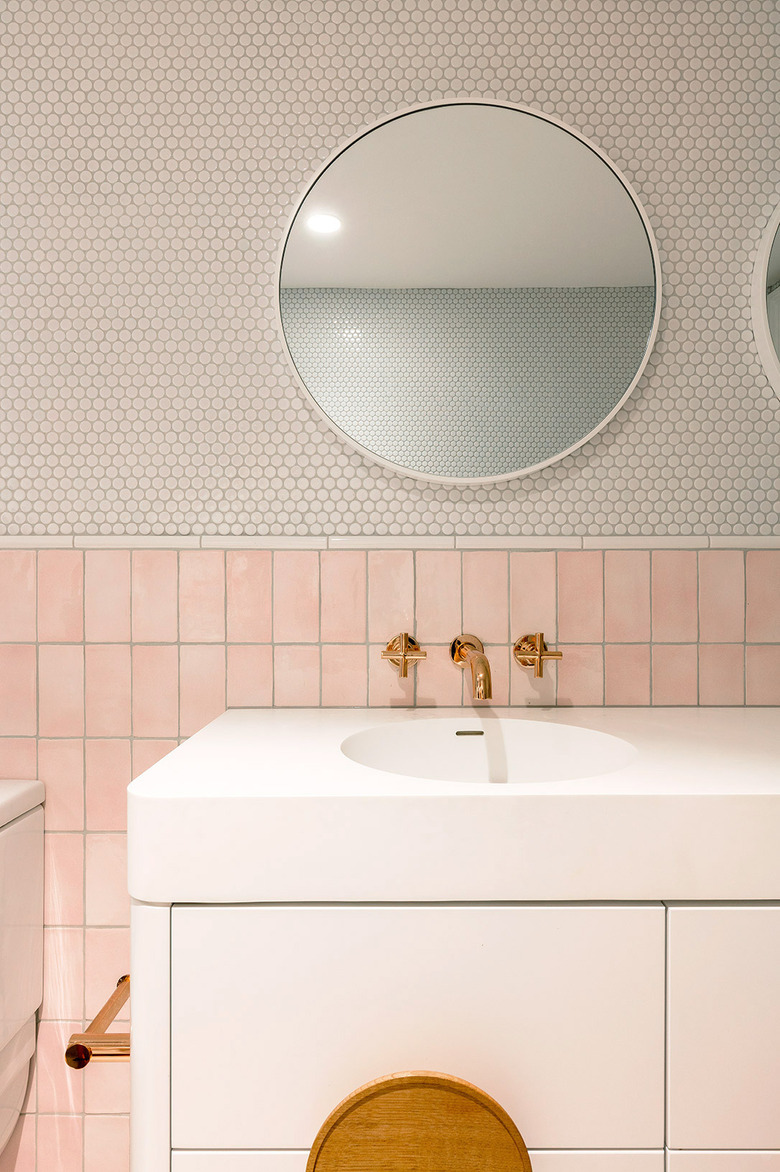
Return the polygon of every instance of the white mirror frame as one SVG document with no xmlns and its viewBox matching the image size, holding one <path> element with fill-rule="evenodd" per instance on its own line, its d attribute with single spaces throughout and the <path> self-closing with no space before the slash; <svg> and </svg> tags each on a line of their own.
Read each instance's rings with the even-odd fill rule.
<svg viewBox="0 0 780 1172">
<path fill-rule="evenodd" d="M 780 397 L 780 361 L 771 336 L 767 309 L 766 282 L 770 256 L 775 238 L 780 227 L 780 206 L 778 206 L 767 226 L 760 244 L 753 273 L 751 300 L 752 306 L 752 320 L 754 336 L 759 355 L 769 382 L 777 396 Z"/>
<path fill-rule="evenodd" d="M 335 151 L 315 173 L 298 199 L 285 231 L 278 257 L 275 293 L 275 307 L 278 333 L 296 383 L 317 414 L 344 443 L 367 459 L 403 477 L 455 487 L 467 487 L 502 483 L 532 474 L 567 457 L 587 443 L 603 430 L 623 406 L 635 389 L 645 369 L 658 334 L 661 306 L 661 282 L 660 259 L 655 237 L 647 215 L 632 185 L 601 149 L 584 136 L 556 117 L 527 106 L 487 99 L 466 97 L 419 104 L 396 111 L 357 133 Z M 508 473 L 487 477 L 465 478 L 431 475 L 388 461 L 361 445 L 336 425 L 319 405 L 300 377 L 285 337 L 281 311 L 281 273 L 284 254 L 290 234 L 300 208 L 321 176 L 336 159 L 366 135 L 397 119 L 419 111 L 455 105 L 479 105 L 502 108 L 528 114 L 554 125 L 580 141 L 604 162 L 624 187 L 632 201 L 642 222 L 651 252 L 656 294 L 653 321 L 644 355 L 632 381 L 612 411 L 590 432 L 575 444 L 540 463 Z"/>
</svg>

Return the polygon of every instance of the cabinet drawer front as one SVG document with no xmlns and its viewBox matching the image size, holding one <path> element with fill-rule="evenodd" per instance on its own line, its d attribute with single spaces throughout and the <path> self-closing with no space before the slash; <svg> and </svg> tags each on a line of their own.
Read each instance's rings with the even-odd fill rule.
<svg viewBox="0 0 780 1172">
<path fill-rule="evenodd" d="M 660 907 L 416 906 L 174 908 L 172 915 L 172 1138 L 174 1148 L 307 1149 L 330 1110 L 353 1089 L 375 1078 L 398 1070 L 429 1069 L 462 1076 L 492 1094 L 515 1120 L 530 1148 L 661 1148 L 663 1141 L 664 910 Z"/>
<path fill-rule="evenodd" d="M 780 907 L 741 907 L 672 908 L 669 913 L 669 1143 L 676 1149 L 719 1149 L 770 1150 L 780 1147 Z"/>
<path fill-rule="evenodd" d="M 664 1172 L 664 1151 L 603 1152 L 590 1151 L 538 1152 L 530 1150 L 533 1172 Z M 178 1152 L 173 1152 L 171 1172 L 305 1172 L 309 1152 Z M 755 1172 L 775 1172 L 775 1168 L 756 1166 Z M 691 1168 L 685 1172 L 705 1172 L 704 1168 L 695 1170 Z"/>
</svg>

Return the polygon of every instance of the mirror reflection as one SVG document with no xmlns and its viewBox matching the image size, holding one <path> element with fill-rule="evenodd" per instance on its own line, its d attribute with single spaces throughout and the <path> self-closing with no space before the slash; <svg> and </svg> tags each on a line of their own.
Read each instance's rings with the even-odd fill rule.
<svg viewBox="0 0 780 1172">
<path fill-rule="evenodd" d="M 613 169 L 579 137 L 538 114 L 493 104 L 454 103 L 401 114 L 357 138 L 324 169 L 304 197 L 288 233 L 280 274 L 280 312 L 285 340 L 300 380 L 322 413 L 354 446 L 403 472 L 457 483 L 516 475 L 558 459 L 598 430 L 615 411 L 642 371 L 656 317 L 656 275 L 648 231 L 633 197 Z"/>
<path fill-rule="evenodd" d="M 775 235 L 769 257 L 766 278 L 766 306 L 770 338 L 776 354 L 780 360 L 780 229 Z"/>
</svg>

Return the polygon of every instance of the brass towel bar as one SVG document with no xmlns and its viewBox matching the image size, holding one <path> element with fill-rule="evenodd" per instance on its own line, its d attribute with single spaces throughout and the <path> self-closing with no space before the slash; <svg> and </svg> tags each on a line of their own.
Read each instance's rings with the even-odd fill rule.
<svg viewBox="0 0 780 1172">
<path fill-rule="evenodd" d="M 128 1061 L 130 1056 L 130 1033 L 108 1034 L 106 1031 L 130 996 L 130 975 L 125 975 L 119 978 L 116 988 L 84 1033 L 71 1035 L 65 1053 L 66 1063 L 74 1069 L 82 1069 L 91 1061 Z"/>
</svg>

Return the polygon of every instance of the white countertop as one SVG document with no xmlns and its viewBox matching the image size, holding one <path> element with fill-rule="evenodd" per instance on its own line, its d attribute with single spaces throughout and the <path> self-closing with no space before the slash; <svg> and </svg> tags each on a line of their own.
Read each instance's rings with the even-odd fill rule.
<svg viewBox="0 0 780 1172">
<path fill-rule="evenodd" d="M 236 709 L 225 713 L 137 779 L 129 787 L 129 867 L 131 896 L 149 902 L 214 902 L 412 900 L 780 899 L 780 708 L 416 709 Z M 339 746 L 347 736 L 378 724 L 472 716 L 580 726 L 622 737 L 637 749 L 628 765 L 611 773 L 565 781 L 500 784 L 429 781 L 367 768 L 345 757 Z"/>
</svg>

